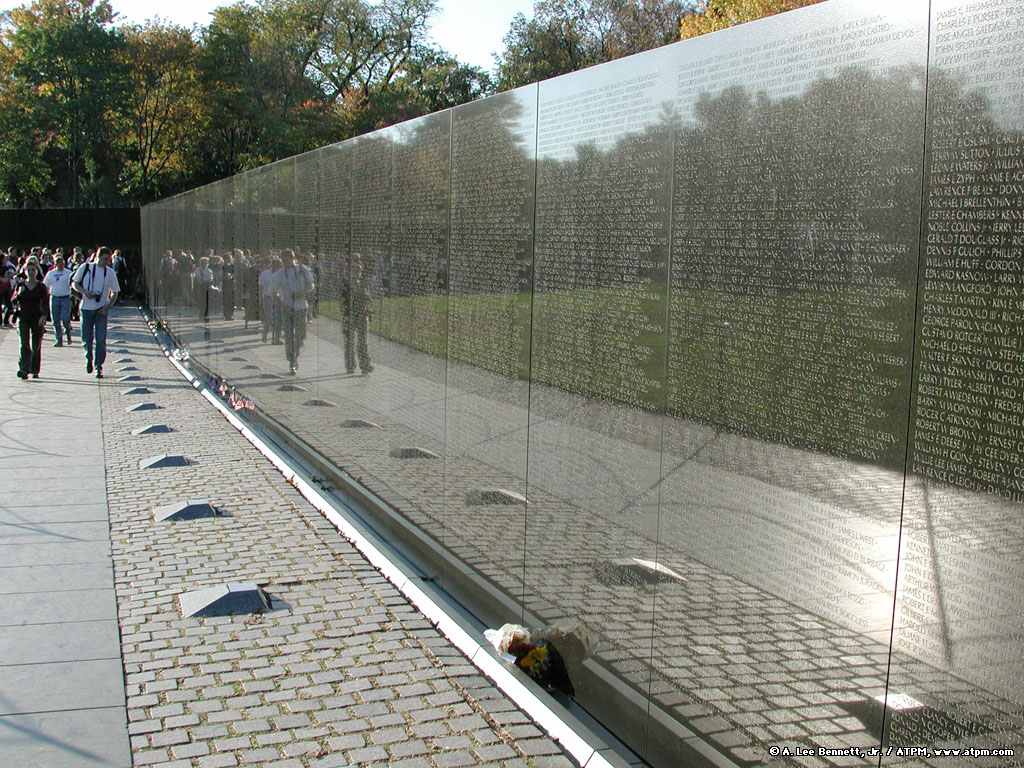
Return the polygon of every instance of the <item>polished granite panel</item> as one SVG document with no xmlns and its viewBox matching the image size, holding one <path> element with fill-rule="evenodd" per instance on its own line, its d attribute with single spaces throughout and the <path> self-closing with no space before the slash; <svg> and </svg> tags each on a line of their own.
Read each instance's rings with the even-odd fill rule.
<svg viewBox="0 0 1024 768">
<path fill-rule="evenodd" d="M 492 97 L 272 164 L 143 209 L 143 229 L 152 303 L 194 360 L 223 380 L 222 395 L 242 410 L 251 402 L 375 494 L 396 512 L 381 525 L 414 548 L 420 565 L 492 624 L 518 620 L 535 627 L 556 624 L 576 698 L 654 766 L 712 762 L 804 764 L 808 748 L 823 766 L 913 762 L 899 747 L 1021 747 L 1022 478 L 1021 223 L 1020 3 L 832 0 Z M 258 274 L 287 247 L 307 258 L 318 287 L 298 372 L 292 377 L 275 333 L 274 304 L 259 300 Z M 208 250 L 236 256 L 236 314 L 201 321 L 188 277 L 191 260 Z M 368 356 L 361 354 L 353 295 L 369 295 Z M 168 249 L 184 268 L 170 276 L 159 269 Z"/>
</svg>

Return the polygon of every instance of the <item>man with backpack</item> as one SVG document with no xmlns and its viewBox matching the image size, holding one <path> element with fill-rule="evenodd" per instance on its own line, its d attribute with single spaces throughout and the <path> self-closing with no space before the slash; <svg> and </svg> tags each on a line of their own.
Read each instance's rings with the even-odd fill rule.
<svg viewBox="0 0 1024 768">
<path fill-rule="evenodd" d="M 116 301 L 120 288 L 116 275 L 111 265 L 111 250 L 105 247 L 98 249 L 96 260 L 82 264 L 75 273 L 72 279 L 73 290 L 82 295 L 81 310 L 81 323 L 82 343 L 86 356 L 86 372 L 92 374 L 95 364 L 96 378 L 103 378 L 102 366 L 106 356 L 107 314 Z"/>
</svg>

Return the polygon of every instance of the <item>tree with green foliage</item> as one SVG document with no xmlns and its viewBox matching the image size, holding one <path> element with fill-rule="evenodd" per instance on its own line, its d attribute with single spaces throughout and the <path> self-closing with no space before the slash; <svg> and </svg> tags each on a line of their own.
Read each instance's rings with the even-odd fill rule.
<svg viewBox="0 0 1024 768">
<path fill-rule="evenodd" d="M 215 9 L 210 25 L 202 33 L 198 64 L 200 83 L 209 97 L 205 107 L 210 130 L 200 150 L 205 166 L 212 172 L 210 180 L 261 165 L 308 148 L 324 135 L 318 121 L 323 112 L 322 93 L 306 74 L 317 46 L 324 15 L 317 7 L 325 4 L 318 0 L 265 0 L 253 6 L 240 2 Z"/>
<path fill-rule="evenodd" d="M 123 53 L 128 85 L 114 119 L 115 143 L 124 158 L 119 183 L 121 193 L 134 202 L 146 202 L 159 196 L 162 189 L 173 184 L 190 170 L 192 162 L 191 144 L 203 128 L 202 92 L 199 86 L 196 66 L 197 46 L 188 29 L 152 20 L 144 25 L 123 28 L 124 44 Z"/>
<path fill-rule="evenodd" d="M 0 201 L 22 208 L 26 201 L 38 198 L 46 192 L 51 182 L 49 169 L 43 159 L 44 133 L 37 114 L 31 110 L 28 89 L 13 77 L 14 56 L 5 38 L 0 35 Z M 0 19 L 0 27 L 5 26 L 3 15 Z"/>
<path fill-rule="evenodd" d="M 108 0 L 33 0 L 32 4 L 10 11 L 8 27 L 4 29 L 5 44 L 12 58 L 11 75 L 16 87 L 21 86 L 27 96 L 26 109 L 43 128 L 46 138 L 46 151 L 60 186 L 57 197 L 74 208 L 87 203 L 98 204 L 100 196 L 113 185 L 110 179 L 115 173 L 116 159 L 111 151 L 108 116 L 125 90 L 125 69 L 121 38 L 111 26 L 114 15 Z"/>
<path fill-rule="evenodd" d="M 497 58 L 497 84 L 501 91 L 545 79 L 677 41 L 681 18 L 693 7 L 689 0 L 541 0 L 535 4 L 532 20 L 518 13 L 504 39 L 505 49 Z"/>
<path fill-rule="evenodd" d="M 442 50 L 427 48 L 418 48 L 405 63 L 402 72 L 384 88 L 377 89 L 370 99 L 362 99 L 363 92 L 358 92 L 358 96 L 343 103 L 340 113 L 344 135 L 355 136 L 399 122 L 435 112 L 475 100 L 490 92 L 490 78 L 482 69 L 460 62 Z"/>
<path fill-rule="evenodd" d="M 679 32 L 679 39 L 687 39 L 753 20 L 821 2 L 823 0 L 699 0 L 696 9 L 682 19 Z"/>
</svg>

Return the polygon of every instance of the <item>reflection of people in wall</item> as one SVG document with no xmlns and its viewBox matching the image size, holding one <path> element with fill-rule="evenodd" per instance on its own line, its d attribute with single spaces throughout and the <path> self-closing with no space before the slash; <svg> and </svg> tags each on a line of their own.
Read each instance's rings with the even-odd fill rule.
<svg viewBox="0 0 1024 768">
<path fill-rule="evenodd" d="M 266 268 L 260 273 L 258 284 L 261 300 L 262 342 L 267 343 L 269 333 L 274 345 L 280 344 L 280 324 L 276 293 L 276 276 L 283 266 L 279 258 L 267 259 L 266 261 Z"/>
<path fill-rule="evenodd" d="M 224 320 L 228 321 L 233 320 L 235 305 L 235 284 L 236 270 L 232 253 L 228 252 L 224 257 L 222 284 L 223 306 L 223 314 Z"/>
<path fill-rule="evenodd" d="M 245 328 L 247 331 L 250 321 L 256 322 L 260 321 L 260 294 L 258 285 L 259 275 L 259 257 L 253 258 L 239 249 L 234 250 L 234 262 L 236 266 L 236 275 L 241 274 L 241 279 L 245 316 Z"/>
<path fill-rule="evenodd" d="M 360 369 L 365 375 L 374 370 L 370 362 L 367 340 L 370 311 L 370 296 L 368 283 L 363 276 L 363 267 L 360 254 L 356 253 L 351 256 L 348 265 L 348 274 L 342 285 L 342 302 L 346 365 L 346 369 L 349 374 L 354 372 L 357 354 Z"/>
<path fill-rule="evenodd" d="M 203 256 L 199 260 L 193 276 L 193 293 L 199 318 L 204 322 L 208 321 L 210 302 L 210 294 L 213 289 L 214 275 L 209 266 L 209 257 Z"/>
<path fill-rule="evenodd" d="M 276 287 L 280 302 L 282 327 L 284 334 L 285 354 L 290 366 L 290 374 L 295 375 L 298 365 L 298 357 L 306 336 L 308 300 L 313 294 L 314 282 L 310 270 L 303 265 L 297 264 L 294 251 L 286 249 L 282 252 L 284 267 L 276 276 Z"/>
</svg>

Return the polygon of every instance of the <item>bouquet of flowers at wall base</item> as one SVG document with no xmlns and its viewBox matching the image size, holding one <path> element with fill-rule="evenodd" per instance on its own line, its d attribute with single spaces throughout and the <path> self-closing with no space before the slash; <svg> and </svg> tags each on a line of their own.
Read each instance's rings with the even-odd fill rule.
<svg viewBox="0 0 1024 768">
<path fill-rule="evenodd" d="M 515 665 L 550 692 L 558 691 L 572 697 L 575 693 L 569 670 L 577 671 L 584 658 L 592 652 L 592 645 L 580 622 L 565 620 L 545 628 L 532 630 L 517 624 L 506 624 L 496 630 L 487 630 L 484 634 L 506 661 Z"/>
</svg>

